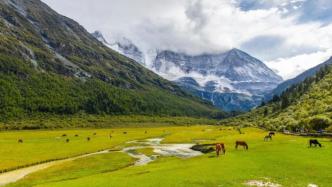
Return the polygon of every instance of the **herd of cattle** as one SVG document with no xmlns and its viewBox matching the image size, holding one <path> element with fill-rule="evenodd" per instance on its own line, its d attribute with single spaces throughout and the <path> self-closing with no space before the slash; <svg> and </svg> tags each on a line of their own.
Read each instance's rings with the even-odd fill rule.
<svg viewBox="0 0 332 187">
<path fill-rule="evenodd" d="M 223 143 L 217 143 L 215 146 L 216 155 L 219 156 L 221 152 L 224 154 L 226 153 L 225 144 Z M 250 149 L 249 148 L 248 144 L 244 141 L 236 141 L 235 143 L 235 147 L 237 150 L 239 146 L 241 146 L 246 150 Z M 316 139 L 310 139 L 309 142 L 309 147 L 314 147 L 312 146 L 318 147 L 316 146 L 322 147 L 322 144 Z M 269 134 L 264 137 L 264 141 L 272 141 L 272 137 L 276 135 L 276 133 L 274 132 L 269 132 Z M 239 130 L 240 134 L 242 134 L 241 130 L 240 132 Z"/>
<path fill-rule="evenodd" d="M 219 156 L 221 152 L 224 154 L 226 153 L 225 144 L 223 143 L 216 143 L 215 145 L 215 149 L 214 149 L 210 147 L 207 149 L 201 149 L 203 148 L 201 147 L 214 145 L 215 144 L 210 144 L 200 145 L 194 146 L 193 149 L 197 148 L 198 147 L 197 151 L 198 150 L 202 152 L 210 152 L 214 150 L 216 151 L 217 156 Z M 235 147 L 237 150 L 239 146 L 243 147 L 246 150 L 250 149 L 246 141 L 236 141 L 235 143 Z M 318 147 L 316 146 L 322 147 L 322 144 L 316 139 L 310 139 L 309 142 L 309 147 L 314 147 L 312 146 Z M 276 135 L 276 133 L 274 132 L 269 132 L 269 134 L 264 137 L 264 141 L 272 141 L 272 137 Z M 66 138 L 65 142 L 67 143 L 71 142 L 69 138 Z M 23 139 L 19 139 L 18 142 L 19 143 L 23 143 Z M 91 137 L 86 137 L 86 140 L 89 141 L 91 140 Z M 67 137 L 67 134 L 63 134 L 62 137 Z M 110 133 L 109 138 L 112 139 L 112 135 Z M 77 135 L 76 133 L 75 137 L 79 137 L 78 133 Z M 123 132 L 124 135 L 128 134 L 126 133 L 128 132 Z M 98 133 L 93 133 L 94 136 L 98 135 L 96 134 Z M 240 131 L 239 130 L 240 134 L 244 134 Z M 145 134 L 147 134 L 147 131 L 145 131 Z"/>
</svg>

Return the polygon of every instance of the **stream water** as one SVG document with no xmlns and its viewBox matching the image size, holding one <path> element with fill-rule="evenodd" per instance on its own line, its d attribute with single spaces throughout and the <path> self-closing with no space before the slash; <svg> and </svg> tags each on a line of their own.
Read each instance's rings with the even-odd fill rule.
<svg viewBox="0 0 332 187">
<path fill-rule="evenodd" d="M 127 144 L 135 144 L 135 146 L 130 146 L 121 150 L 126 153 L 130 156 L 137 159 L 135 163 L 136 166 L 143 165 L 147 164 L 155 160 L 160 156 L 175 156 L 181 158 L 188 158 L 198 156 L 203 153 L 190 149 L 194 144 L 161 144 L 162 138 L 156 138 L 154 139 L 149 139 L 140 141 L 136 140 L 135 141 L 127 142 Z M 96 155 L 101 154 L 105 154 L 111 152 L 108 150 L 96 152 L 70 158 L 61 160 L 53 161 L 23 168 L 4 173 L 0 174 L 0 187 L 17 181 L 32 173 L 60 164 L 70 161 L 76 160 L 78 159 Z M 137 150 L 146 148 L 152 148 L 155 155 L 148 156 L 144 154 L 136 152 Z"/>
<path fill-rule="evenodd" d="M 135 165 L 144 165 L 149 163 L 155 160 L 160 156 L 173 156 L 181 158 L 189 158 L 198 156 L 202 154 L 201 152 L 195 151 L 190 148 L 195 144 L 161 144 L 161 143 L 163 139 L 161 138 L 156 138 L 152 139 L 148 139 L 141 141 L 131 141 L 126 143 L 134 144 L 138 144 L 137 146 L 133 146 L 124 148 L 122 151 L 133 157 L 138 159 L 135 163 Z M 144 149 L 147 148 L 152 148 L 155 154 L 150 156 L 137 152 L 140 149 Z"/>
</svg>

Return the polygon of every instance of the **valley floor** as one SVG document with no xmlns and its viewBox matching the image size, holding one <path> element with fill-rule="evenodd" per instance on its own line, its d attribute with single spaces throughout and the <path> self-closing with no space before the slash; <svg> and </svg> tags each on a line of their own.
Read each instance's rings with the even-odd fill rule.
<svg viewBox="0 0 332 187">
<path fill-rule="evenodd" d="M 205 126 L 190 126 L 170 127 L 154 127 L 95 129 L 28 131 L 12 131 L 0 133 L 0 170 L 8 170 L 52 160 L 69 158 L 46 167 L 27 175 L 13 183 L 7 184 L 7 186 L 151 186 L 218 186 L 222 187 L 235 186 L 269 186 L 273 187 L 284 186 L 304 187 L 309 186 L 329 187 L 332 180 L 332 141 L 328 139 L 318 139 L 324 146 L 320 148 L 308 148 L 308 138 L 278 134 L 269 142 L 264 142 L 263 139 L 267 132 L 259 129 L 251 128 L 242 129 L 242 134 L 231 127 Z M 215 143 L 222 142 L 226 144 L 226 155 L 216 157 L 214 152 L 206 154 L 193 154 L 185 147 L 191 144 L 202 143 Z M 235 149 L 234 144 L 236 140 L 246 141 L 249 145 L 249 150 Z M 153 159 L 147 164 L 137 164 L 137 159 L 131 154 L 145 156 Z M 102 153 L 77 157 L 84 154 L 97 152 L 102 150 L 113 150 Z M 134 146 L 142 147 L 128 152 L 122 151 Z M 150 142 L 162 140 L 160 144 Z M 18 143 L 18 139 L 22 139 L 24 143 Z"/>
</svg>

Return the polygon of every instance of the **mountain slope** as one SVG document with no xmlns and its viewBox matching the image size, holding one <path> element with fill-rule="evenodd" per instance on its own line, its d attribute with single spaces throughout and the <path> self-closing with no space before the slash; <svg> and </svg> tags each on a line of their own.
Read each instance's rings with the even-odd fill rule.
<svg viewBox="0 0 332 187">
<path fill-rule="evenodd" d="M 165 78 L 174 82 L 184 89 L 203 99 L 212 102 L 217 107 L 226 111 L 247 111 L 259 105 L 264 99 L 264 95 L 271 92 L 283 79 L 270 69 L 261 61 L 238 49 L 233 49 L 224 53 L 215 54 L 191 55 L 170 51 L 165 51 L 151 50 L 145 54 L 134 44 L 130 40 L 118 41 L 111 45 L 103 36 L 102 33 L 97 31 L 93 35 L 107 46 L 130 58 L 134 59 L 148 68 Z M 192 81 L 185 81 L 190 79 L 193 80 L 198 84 L 191 85 Z"/>
<path fill-rule="evenodd" d="M 216 106 L 227 111 L 247 111 L 261 103 L 266 93 L 274 89 L 283 79 L 275 73 L 264 64 L 264 63 L 242 51 L 237 49 L 233 49 L 225 53 L 217 54 L 207 54 L 194 56 L 168 51 L 159 52 L 153 65 L 153 68 L 159 73 L 165 77 L 176 82 L 182 87 L 190 91 L 196 95 L 206 100 L 210 101 Z M 192 81 L 187 82 L 188 78 L 194 80 L 197 84 L 191 85 Z"/>
<path fill-rule="evenodd" d="M 318 130 L 326 128 L 332 129 L 332 65 L 321 68 L 315 75 L 304 80 L 304 81 L 289 88 L 279 97 L 276 96 L 271 102 L 248 113 L 237 117 L 225 120 L 220 123 L 224 124 L 259 126 L 273 130 L 281 130 L 286 129 L 294 131 L 303 130 Z"/>
<path fill-rule="evenodd" d="M 332 64 L 332 58 L 331 58 L 325 62 L 314 67 L 306 71 L 294 78 L 286 81 L 282 83 L 270 93 L 266 95 L 267 100 L 272 99 L 273 96 L 276 95 L 280 96 L 282 93 L 283 92 L 293 85 L 297 84 L 304 81 L 307 78 L 313 76 L 324 66 Z"/>
<path fill-rule="evenodd" d="M 207 116 L 217 112 L 210 104 L 203 102 L 181 90 L 178 86 L 162 78 L 130 59 L 115 52 L 102 44 L 77 23 L 70 19 L 60 15 L 38 0 L 1 0 L 0 5 L 0 96 L 0 113 L 1 119 L 23 116 L 39 113 L 60 114 L 72 114 L 83 112 L 94 114 L 149 114 L 172 115 Z"/>
<path fill-rule="evenodd" d="M 225 77 L 232 81 L 255 82 L 279 82 L 283 79 L 275 73 L 259 60 L 238 49 L 233 49 L 224 53 L 216 54 L 207 54 L 195 56 L 186 55 L 186 54 L 177 53 L 170 51 L 163 51 L 158 54 L 154 63 L 153 67 L 159 72 L 166 72 L 175 66 L 179 68 L 184 72 L 188 73 L 193 72 L 197 72 L 203 75 L 215 75 L 219 77 Z"/>
</svg>

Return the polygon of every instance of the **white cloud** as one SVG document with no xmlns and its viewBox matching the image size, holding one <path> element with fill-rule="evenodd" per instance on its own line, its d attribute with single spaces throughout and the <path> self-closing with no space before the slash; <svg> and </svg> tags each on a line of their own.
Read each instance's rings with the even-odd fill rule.
<svg viewBox="0 0 332 187">
<path fill-rule="evenodd" d="M 301 6 L 308 0 L 276 0 L 252 1 L 257 8 L 245 10 L 237 2 L 249 2 L 241 0 L 134 0 L 51 0 L 43 0 L 61 13 L 78 21 L 90 31 L 101 30 L 108 39 L 125 36 L 130 39 L 144 51 L 148 51 L 152 49 L 166 49 L 183 52 L 190 54 L 213 53 L 221 52 L 235 47 L 239 48 L 247 44 L 244 49 L 254 56 L 266 61 L 279 62 L 283 67 L 287 65 L 291 68 L 301 66 L 292 72 L 299 72 L 297 69 L 305 69 L 326 56 L 325 51 L 332 49 L 332 25 L 325 22 L 323 26 L 319 20 L 299 22 Z M 315 51 L 321 51 L 316 54 L 317 59 L 294 65 L 284 63 L 295 63 L 294 60 L 276 60 L 280 59 L 296 59 L 300 56 L 312 55 Z M 286 68 L 278 68 L 284 77 L 295 76 Z M 275 45 L 271 46 L 268 39 L 261 36 L 273 36 Z"/>
<path fill-rule="evenodd" d="M 281 76 L 286 80 L 292 78 L 308 69 L 309 69 L 327 60 L 331 57 L 332 51 L 332 50 L 325 50 L 327 51 L 323 51 L 307 54 L 298 55 L 293 57 L 287 58 L 281 58 L 271 61 L 267 62 L 267 64 L 270 68 L 274 70 Z"/>
</svg>

